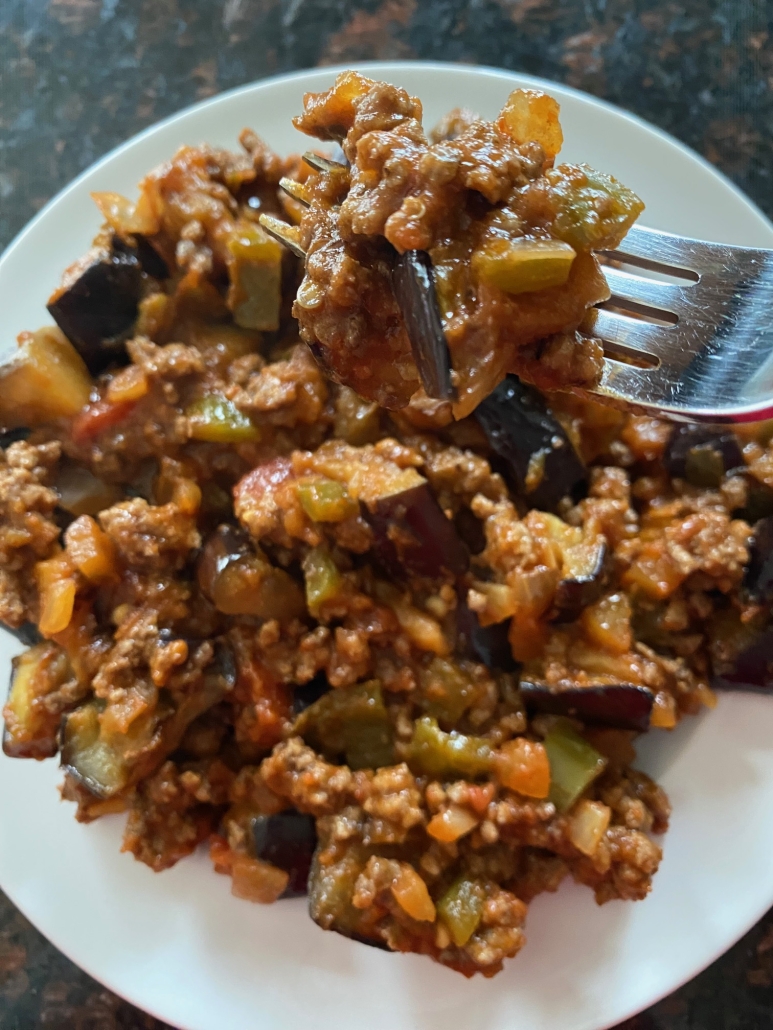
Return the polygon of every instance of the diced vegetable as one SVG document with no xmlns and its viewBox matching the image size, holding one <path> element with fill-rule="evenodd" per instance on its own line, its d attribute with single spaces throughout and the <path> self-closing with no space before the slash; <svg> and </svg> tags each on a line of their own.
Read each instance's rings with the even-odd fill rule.
<svg viewBox="0 0 773 1030">
<path fill-rule="evenodd" d="M 126 420 L 135 408 L 135 402 L 119 402 L 115 403 L 101 399 L 88 404 L 73 420 L 70 433 L 73 442 L 80 446 L 88 445 L 102 434 L 120 425 Z"/>
<path fill-rule="evenodd" d="M 594 855 L 609 825 L 611 814 L 610 808 L 601 802 L 582 799 L 576 806 L 570 818 L 569 835 L 570 839 L 576 848 L 584 854 L 590 857 Z"/>
<path fill-rule="evenodd" d="M 293 713 L 298 715 L 317 701 L 321 697 L 330 691 L 331 687 L 324 673 L 318 673 L 312 680 L 307 683 L 295 686 L 293 690 Z"/>
<path fill-rule="evenodd" d="M 565 548 L 562 553 L 563 562 L 561 576 L 553 600 L 554 617 L 562 621 L 570 621 L 576 619 L 582 611 L 598 599 L 604 588 L 607 578 L 607 564 L 608 554 L 606 542 L 602 536 L 590 541 Z"/>
<path fill-rule="evenodd" d="M 231 862 L 232 894 L 241 899 L 263 904 L 271 904 L 287 893 L 289 878 L 288 873 L 267 862 L 241 854 L 236 854 Z"/>
<path fill-rule="evenodd" d="M 410 748 L 409 764 L 415 772 L 439 778 L 462 777 L 472 778 L 488 774 L 493 767 L 494 753 L 490 742 L 485 738 L 465 735 L 455 731 L 446 734 L 440 729 L 436 720 L 428 716 L 424 716 L 415 722 Z"/>
<path fill-rule="evenodd" d="M 367 518 L 374 532 L 374 550 L 379 560 L 388 572 L 397 577 L 407 574 L 440 577 L 445 571 L 459 576 L 467 570 L 469 555 L 452 522 L 445 516 L 428 484 L 423 482 L 414 487 L 381 497 L 368 506 Z"/>
<path fill-rule="evenodd" d="M 57 738 L 60 720 L 60 712 L 46 708 L 45 698 L 63 684 L 72 673 L 65 654 L 55 643 L 41 642 L 13 660 L 9 693 L 3 712 L 5 722 L 2 745 L 4 753 L 10 757 L 42 759 L 53 756 L 58 750 Z"/>
<path fill-rule="evenodd" d="M 718 489 L 724 475 L 734 469 L 746 466 L 738 439 L 730 429 L 693 424 L 675 426 L 664 456 L 664 466 L 671 477 L 684 479 L 692 485 L 699 488 Z"/>
<path fill-rule="evenodd" d="M 550 766 L 546 750 L 543 744 L 523 737 L 518 737 L 503 744 L 496 754 L 494 770 L 497 778 L 502 785 L 525 796 L 537 798 L 545 798 L 549 795 L 551 777 Z"/>
<path fill-rule="evenodd" d="M 130 334 L 136 320 L 144 273 L 138 259 L 134 254 L 102 249 L 92 253 L 69 269 L 62 284 L 50 298 L 47 307 L 57 324 L 79 353 L 92 374 L 97 374 L 112 364 L 126 362 L 125 340 Z"/>
<path fill-rule="evenodd" d="M 255 857 L 283 870 L 288 874 L 289 878 L 283 897 L 305 896 L 312 861 L 317 842 L 316 825 L 313 817 L 289 809 L 274 815 L 256 817 L 252 822 L 252 836 Z"/>
<path fill-rule="evenodd" d="M 574 716 L 587 723 L 645 732 L 649 728 L 654 699 L 653 692 L 646 687 L 630 684 L 622 684 L 552 688 L 544 683 L 522 680 L 520 684 L 521 695 L 528 711 L 568 716 Z"/>
<path fill-rule="evenodd" d="M 552 415 L 538 392 L 522 383 L 516 376 L 508 375 L 477 408 L 475 414 L 488 439 L 491 448 L 504 464 L 502 471 L 512 489 L 525 498 L 531 506 L 548 511 L 553 510 L 564 496 L 576 496 L 584 487 L 587 481 L 586 469 L 562 427 Z M 539 463 L 540 475 L 533 475 L 535 463 Z"/>
<path fill-rule="evenodd" d="M 752 621 L 742 622 L 737 611 L 731 609 L 720 613 L 712 622 L 707 635 L 712 668 L 711 686 L 718 689 L 773 692 L 773 626 L 769 623 L 767 614 L 763 613 Z"/>
<path fill-rule="evenodd" d="M 306 589 L 306 604 L 311 614 L 318 618 L 322 605 L 326 602 L 333 599 L 340 593 L 343 583 L 341 574 L 327 548 L 322 545 L 311 549 L 303 559 L 302 566 L 304 572 Z"/>
<path fill-rule="evenodd" d="M 192 403 L 185 411 L 189 421 L 189 431 L 191 439 L 224 444 L 234 444 L 259 441 L 261 433 L 258 427 L 231 401 L 222 395 L 211 394 Z"/>
<path fill-rule="evenodd" d="M 606 759 L 587 742 L 574 728 L 569 721 L 563 719 L 556 722 L 544 739 L 544 745 L 547 752 L 550 765 L 551 781 L 549 800 L 553 802 L 559 812 L 567 812 L 587 788 L 603 771 L 606 765 Z"/>
<path fill-rule="evenodd" d="M 378 439 L 380 428 L 380 410 L 377 404 L 365 400 L 357 395 L 355 391 L 345 386 L 340 386 L 335 401 L 335 414 L 334 429 L 336 437 L 343 439 L 351 445 L 358 446 L 374 442 Z"/>
<path fill-rule="evenodd" d="M 39 425 L 56 419 L 74 416 L 88 403 L 93 384 L 83 360 L 58 328 L 48 327 L 33 333 L 23 333 L 18 337 L 19 349 L 12 359 L 0 368 L 0 424 L 9 428 Z"/>
<path fill-rule="evenodd" d="M 99 699 L 90 700 L 65 717 L 62 727 L 61 761 L 63 768 L 97 797 L 105 799 L 112 797 L 151 773 L 180 743 L 187 728 L 192 721 L 223 699 L 233 688 L 235 681 L 235 667 L 230 649 L 221 643 L 216 648 L 214 659 L 196 682 L 189 685 L 185 696 L 175 707 L 170 698 L 161 696 L 155 705 L 135 718 L 126 726 L 124 717 L 111 718 L 111 706 Z"/>
<path fill-rule="evenodd" d="M 198 582 L 202 590 L 220 612 L 230 615 L 253 615 L 263 618 L 291 619 L 303 613 L 305 606 L 303 593 L 300 587 L 286 571 L 273 565 L 254 548 L 244 531 L 224 523 L 207 540 L 199 558 L 197 569 Z"/>
<path fill-rule="evenodd" d="M 482 662 L 489 670 L 514 671 L 518 668 L 518 663 L 514 660 L 508 637 L 508 627 L 506 622 L 501 622 L 482 628 L 475 612 L 471 610 L 465 601 L 460 600 L 457 605 L 456 613 L 457 619 L 457 633 L 456 652 L 472 660 Z"/>
<path fill-rule="evenodd" d="M 631 650 L 633 642 L 631 627 L 631 608 L 627 594 L 616 592 L 600 599 L 582 612 L 581 623 L 585 635 L 591 644 L 596 644 L 612 654 L 624 654 Z"/>
<path fill-rule="evenodd" d="M 297 488 L 301 505 L 308 516 L 318 522 L 340 522 L 357 515 L 359 511 L 359 505 L 349 493 L 345 485 L 338 481 L 322 476 L 300 480 Z"/>
<path fill-rule="evenodd" d="M 235 323 L 245 328 L 266 331 L 278 330 L 280 321 L 282 247 L 257 224 L 252 222 L 240 222 L 227 243 L 230 286 L 228 297 L 228 305 L 234 315 Z"/>
<path fill-rule="evenodd" d="M 510 239 L 496 237 L 486 241 L 472 256 L 472 268 L 475 275 L 481 280 L 510 294 L 517 294 L 536 291 L 563 285 L 567 281 L 576 253 L 570 245 L 557 240 L 520 238 Z"/>
<path fill-rule="evenodd" d="M 427 826 L 427 833 L 436 840 L 446 843 L 454 842 L 469 833 L 478 825 L 479 819 L 466 808 L 452 803 L 433 816 Z"/>
<path fill-rule="evenodd" d="M 71 464 L 64 464 L 56 473 L 55 488 L 59 496 L 59 505 L 73 516 L 94 515 L 116 503 L 123 495 L 120 488 L 96 478 L 87 468 Z"/>
<path fill-rule="evenodd" d="M 402 862 L 400 866 L 400 871 L 392 883 L 391 892 L 403 910 L 413 919 L 423 922 L 434 922 L 436 917 L 436 909 L 424 880 L 409 864 Z"/>
<path fill-rule="evenodd" d="M 558 154 L 563 143 L 563 135 L 559 120 L 559 105 L 553 97 L 539 90 L 527 89 L 516 89 L 509 96 L 500 114 L 497 124 L 500 129 L 508 134 L 517 144 L 524 145 L 535 142 L 541 145 L 547 159 L 552 159 Z"/>
<path fill-rule="evenodd" d="M 41 641 L 42 638 L 37 627 L 32 622 L 25 622 L 18 626 L 11 626 L 4 622 L 0 622 L 0 629 L 10 633 L 22 643 L 29 647 L 33 646 Z"/>
<path fill-rule="evenodd" d="M 450 658 L 436 656 L 420 673 L 421 694 L 418 700 L 424 710 L 441 724 L 454 725 L 471 705 L 475 699 L 478 689 L 472 675 L 457 662 Z"/>
<path fill-rule="evenodd" d="M 145 236 L 138 232 L 126 236 L 114 235 L 112 243 L 113 251 L 134 257 L 139 263 L 143 271 L 150 277 L 163 280 L 169 277 L 170 272 L 165 260 Z"/>
<path fill-rule="evenodd" d="M 762 603 L 770 603 L 773 599 L 773 516 L 760 519 L 755 526 L 750 549 L 750 559 L 744 580 L 744 587 L 754 599 Z"/>
<path fill-rule="evenodd" d="M 437 903 L 437 913 L 447 928 L 456 947 L 462 947 L 469 941 L 479 924 L 482 916 L 485 899 L 485 890 L 479 882 L 462 876 L 450 886 Z"/>
<path fill-rule="evenodd" d="M 72 617 L 76 593 L 76 584 L 73 573 L 74 569 L 65 553 L 53 558 L 36 563 L 35 576 L 39 593 L 40 609 L 38 624 L 41 634 L 51 636 L 66 629 Z"/>
<path fill-rule="evenodd" d="M 323 838 L 315 854 L 308 882 L 309 896 L 309 913 L 314 922 L 326 930 L 333 930 L 355 940 L 363 940 L 359 932 L 363 927 L 362 911 L 353 906 L 352 897 L 357 879 L 367 863 L 370 851 L 354 841 L 336 849 L 333 854 L 324 854 L 325 861 L 320 861 L 320 855 L 326 852 L 327 841 Z M 369 936 L 363 942 L 385 947 Z"/>
<path fill-rule="evenodd" d="M 397 256 L 392 275 L 394 293 L 401 311 L 415 360 L 425 392 L 428 397 L 444 400 L 454 400 L 454 392 L 451 382 L 451 364 L 436 293 L 431 261 L 427 252 L 413 250 Z"/>
<path fill-rule="evenodd" d="M 110 537 L 103 531 L 90 515 L 81 515 L 68 527 L 65 534 L 66 552 L 75 567 L 92 583 L 102 583 L 118 578 L 117 558 L 114 545 Z"/>
<path fill-rule="evenodd" d="M 392 764 L 394 760 L 393 731 L 383 699 L 380 682 L 375 680 L 329 691 L 299 714 L 293 729 L 334 761 L 344 755 L 347 765 L 352 769 L 375 768 Z"/>
<path fill-rule="evenodd" d="M 580 251 L 612 249 L 618 245 L 644 208 L 644 204 L 632 191 L 612 177 L 584 165 L 563 165 L 556 169 L 547 170 L 545 177 L 551 188 L 552 199 L 558 208 L 551 229 L 553 235 Z"/>
</svg>

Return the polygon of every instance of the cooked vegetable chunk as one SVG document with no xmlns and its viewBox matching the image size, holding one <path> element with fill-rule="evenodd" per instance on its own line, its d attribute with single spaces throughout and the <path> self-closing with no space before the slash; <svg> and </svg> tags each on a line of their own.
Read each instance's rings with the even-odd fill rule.
<svg viewBox="0 0 773 1030">
<path fill-rule="evenodd" d="M 595 724 L 644 732 L 649 728 L 654 698 L 653 692 L 645 687 L 629 684 L 565 687 L 554 689 L 542 683 L 522 680 L 519 688 L 528 711 L 576 717 L 591 725 Z"/>
<path fill-rule="evenodd" d="M 56 755 L 58 748 L 57 738 L 60 719 L 60 711 L 46 706 L 46 698 L 61 686 L 72 674 L 66 656 L 56 644 L 49 642 L 40 642 L 13 660 L 9 695 L 3 711 L 5 726 L 3 737 L 3 750 L 8 756 L 41 759 Z"/>
<path fill-rule="evenodd" d="M 252 832 L 255 857 L 286 871 L 290 877 L 282 897 L 294 897 L 305 896 L 308 892 L 307 883 L 317 841 L 315 821 L 312 817 L 289 809 L 275 815 L 258 817 L 253 820 Z"/>
<path fill-rule="evenodd" d="M 45 328 L 33 333 L 23 333 L 18 337 L 19 351 L 0 370 L 0 424 L 10 428 L 39 425 L 78 414 L 88 402 L 92 388 L 91 379 L 82 359 L 58 328 Z"/>
</svg>

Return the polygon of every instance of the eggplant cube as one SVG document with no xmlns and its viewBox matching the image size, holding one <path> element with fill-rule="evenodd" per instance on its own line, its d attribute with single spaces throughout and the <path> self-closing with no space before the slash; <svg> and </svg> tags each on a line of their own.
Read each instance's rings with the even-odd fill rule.
<svg viewBox="0 0 773 1030">
<path fill-rule="evenodd" d="M 513 490 L 528 501 L 529 506 L 552 512 L 561 499 L 568 495 L 576 498 L 587 482 L 587 473 L 583 463 L 563 428 L 550 412 L 541 395 L 534 389 L 525 385 L 515 375 L 508 375 L 478 407 L 475 414 L 494 452 L 502 462 L 502 473 Z"/>
<path fill-rule="evenodd" d="M 276 866 L 289 874 L 289 881 L 282 898 L 307 896 L 309 874 L 317 841 L 315 818 L 293 810 L 289 810 L 270 816 L 260 816 L 252 820 L 252 832 L 255 857 Z"/>
<path fill-rule="evenodd" d="M 66 273 L 62 286 L 51 296 L 47 307 L 58 326 L 80 354 L 92 374 L 98 374 L 110 365 L 124 361 L 126 353 L 124 342 L 130 334 L 136 320 L 143 279 L 143 272 L 138 258 L 131 252 L 118 252 L 111 250 L 93 252 Z"/>
<path fill-rule="evenodd" d="M 563 689 L 553 689 L 545 683 L 521 681 L 520 685 L 521 695 L 528 711 L 576 717 L 585 723 L 644 732 L 649 728 L 650 717 L 655 695 L 645 687 L 629 684 L 622 684 L 572 687 Z"/>
</svg>

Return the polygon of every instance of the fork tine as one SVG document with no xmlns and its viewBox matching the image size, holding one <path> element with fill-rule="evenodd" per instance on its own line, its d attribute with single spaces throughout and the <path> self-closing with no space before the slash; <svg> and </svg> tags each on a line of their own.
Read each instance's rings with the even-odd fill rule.
<svg viewBox="0 0 773 1030">
<path fill-rule="evenodd" d="M 645 356 L 649 355 L 661 361 L 673 358 L 679 354 L 675 333 L 675 327 L 670 325 L 663 326 L 625 317 L 604 309 L 593 309 L 581 328 L 582 332 L 597 337 L 622 350 Z M 691 355 L 687 352 L 684 356 L 686 364 L 690 359 Z"/>
<path fill-rule="evenodd" d="M 305 259 L 306 253 L 300 242 L 300 234 L 298 228 L 289 224 L 274 216 L 267 214 L 261 214 L 259 218 L 260 224 L 267 233 L 276 240 L 284 245 L 299 257 Z"/>
<path fill-rule="evenodd" d="M 685 297 L 682 287 L 656 280 L 642 277 L 605 264 L 602 269 L 612 293 L 612 300 L 635 311 L 645 314 L 651 313 L 661 317 L 665 316 L 664 321 L 673 321 L 668 316 L 669 312 L 676 316 L 686 310 Z"/>
<path fill-rule="evenodd" d="M 637 225 L 630 229 L 617 250 L 599 252 L 608 257 L 654 271 L 658 271 L 697 282 L 700 277 L 698 273 L 701 266 L 701 258 L 709 252 L 710 245 L 694 240 Z"/>
<path fill-rule="evenodd" d="M 321 172 L 331 172 L 339 170 L 346 170 L 346 166 L 338 162 L 328 159 L 311 151 L 303 153 L 303 160 L 315 170 Z"/>
</svg>

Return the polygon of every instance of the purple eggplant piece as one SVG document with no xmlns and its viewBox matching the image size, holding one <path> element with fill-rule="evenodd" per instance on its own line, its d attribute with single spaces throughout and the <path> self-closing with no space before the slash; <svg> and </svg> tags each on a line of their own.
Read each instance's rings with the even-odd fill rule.
<svg viewBox="0 0 773 1030">
<path fill-rule="evenodd" d="M 670 477 L 683 479 L 697 487 L 716 489 L 721 485 L 722 477 L 733 469 L 743 468 L 745 464 L 739 442 L 731 430 L 709 426 L 693 424 L 676 425 L 664 454 L 664 465 Z"/>
<path fill-rule="evenodd" d="M 744 586 L 755 601 L 762 603 L 770 604 L 773 600 L 773 516 L 768 516 L 758 521 L 755 525 L 750 548 L 750 559 L 744 580 Z"/>
<path fill-rule="evenodd" d="M 457 533 L 452 521 L 445 516 L 428 484 L 424 482 L 418 486 L 380 498 L 366 510 L 366 517 L 374 533 L 374 552 L 378 560 L 391 575 L 398 577 L 406 573 L 436 578 L 442 575 L 444 570 L 458 576 L 465 573 L 469 565 L 469 553 Z"/>
<path fill-rule="evenodd" d="M 305 684 L 295 686 L 293 696 L 293 713 L 297 716 L 317 701 L 332 689 L 324 673 L 319 673 L 312 680 Z"/>
<path fill-rule="evenodd" d="M 4 622 L 0 622 L 0 627 L 14 636 L 29 648 L 40 642 L 42 638 L 36 626 L 30 622 L 25 622 L 17 627 L 13 627 Z"/>
<path fill-rule="evenodd" d="M 32 431 L 28 428 L 16 428 L 0 432 L 0 449 L 5 450 L 13 443 L 26 440 Z"/>
<path fill-rule="evenodd" d="M 101 254 L 79 274 L 75 280 L 54 295 L 47 307 L 57 324 L 79 353 L 92 374 L 98 374 L 112 364 L 126 363 L 125 341 L 130 334 L 136 320 L 144 273 L 136 255 L 111 251 L 107 254 Z"/>
<path fill-rule="evenodd" d="M 317 845 L 316 823 L 314 817 L 292 810 L 288 810 L 275 815 L 255 817 L 252 821 L 252 833 L 255 857 L 286 871 L 290 878 L 282 898 L 306 896 L 308 892 L 308 878 L 315 849 Z"/>
<path fill-rule="evenodd" d="M 142 269 L 148 276 L 160 280 L 164 280 L 170 276 L 170 272 L 166 262 L 145 236 L 138 233 L 132 235 L 126 240 L 114 234 L 112 245 L 115 252 L 127 254 L 136 258 Z"/>
<path fill-rule="evenodd" d="M 460 600 L 456 608 L 457 631 L 456 652 L 462 657 L 482 663 L 491 670 L 507 672 L 518 671 L 519 665 L 513 657 L 508 637 L 508 622 L 499 623 L 485 627 L 481 626 L 477 616 L 464 601 Z"/>
<path fill-rule="evenodd" d="M 396 258 L 392 274 L 393 290 L 402 314 L 416 364 L 427 397 L 443 400 L 454 400 L 455 394 L 451 380 L 451 362 L 436 294 L 431 261 L 428 254 L 422 251 L 407 251 Z"/>
<path fill-rule="evenodd" d="M 605 685 L 584 687 L 574 687 L 558 690 L 552 689 L 542 682 L 520 681 L 521 694 L 528 711 L 576 717 L 585 723 L 643 732 L 648 729 L 655 695 L 648 688 L 630 684 Z"/>
<path fill-rule="evenodd" d="M 746 503 L 744 507 L 733 511 L 734 517 L 742 519 L 753 526 L 763 519 L 773 515 L 773 489 L 754 477 L 748 470 L 738 470 L 735 474 L 743 477 L 746 482 Z"/>
<path fill-rule="evenodd" d="M 604 590 L 608 577 L 608 553 L 606 543 L 602 537 L 597 544 L 588 547 L 587 560 L 581 567 L 565 570 L 564 578 L 560 580 L 554 596 L 553 609 L 553 620 L 561 622 L 569 622 L 578 618 L 583 609 L 598 600 Z"/>
<path fill-rule="evenodd" d="M 715 662 L 715 673 L 711 681 L 711 686 L 718 689 L 767 693 L 773 692 L 773 626 L 769 626 L 757 632 L 749 634 L 731 661 L 722 662 L 718 670 Z"/>
<path fill-rule="evenodd" d="M 564 496 L 579 498 L 587 484 L 587 470 L 563 428 L 551 413 L 538 391 L 524 384 L 515 375 L 508 375 L 476 409 L 475 415 L 500 463 L 498 468 L 513 491 L 525 499 L 529 506 L 552 512 Z"/>
</svg>

